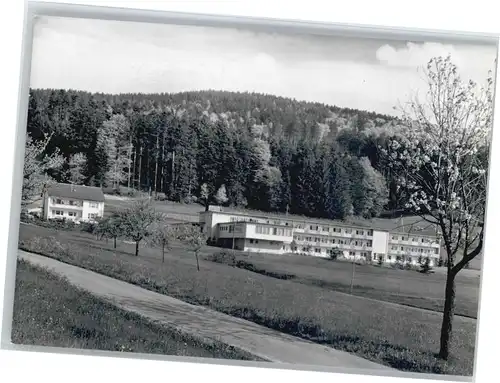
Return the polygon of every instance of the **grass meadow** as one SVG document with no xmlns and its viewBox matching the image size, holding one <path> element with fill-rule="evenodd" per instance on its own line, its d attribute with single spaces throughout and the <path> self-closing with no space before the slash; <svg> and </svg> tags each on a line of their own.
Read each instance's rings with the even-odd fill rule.
<svg viewBox="0 0 500 383">
<path fill-rule="evenodd" d="M 133 246 L 120 242 L 117 250 L 113 249 L 112 242 L 96 241 L 94 237 L 85 233 L 62 231 L 22 224 L 20 230 L 20 247 L 28 251 L 36 252 L 165 294 L 191 303 L 210 307 L 215 310 L 256 322 L 271 328 L 336 348 L 405 371 L 471 375 L 473 366 L 476 326 L 476 319 L 456 316 L 450 359 L 447 363 L 437 359 L 441 313 L 394 304 L 413 296 L 412 305 L 429 309 L 438 309 L 444 286 L 444 276 L 440 274 L 421 275 L 414 271 L 393 270 L 371 266 L 356 266 L 355 292 L 373 299 L 343 293 L 346 283 L 350 283 L 351 265 L 308 257 L 270 257 L 237 255 L 257 267 L 268 271 L 271 276 L 206 260 L 201 261 L 201 270 L 197 273 L 194 255 L 179 245 L 173 245 L 162 264 L 160 250 L 141 247 L 140 257 L 133 256 Z M 468 278 L 459 281 L 457 302 L 466 302 L 470 287 L 479 282 Z M 201 258 L 207 258 L 219 249 L 206 247 L 201 251 Z M 473 311 L 474 301 L 461 305 L 462 312 Z M 280 279 L 278 274 L 286 272 L 295 275 L 291 280 Z M 386 286 L 378 298 L 376 291 Z"/>
<path fill-rule="evenodd" d="M 203 343 L 172 330 L 156 325 L 137 315 L 120 309 L 73 286 L 64 279 L 42 268 L 34 266 L 23 260 L 18 260 L 12 329 L 12 342 L 18 344 L 87 349 L 197 357 L 247 360 L 254 359 L 225 345 Z"/>
</svg>

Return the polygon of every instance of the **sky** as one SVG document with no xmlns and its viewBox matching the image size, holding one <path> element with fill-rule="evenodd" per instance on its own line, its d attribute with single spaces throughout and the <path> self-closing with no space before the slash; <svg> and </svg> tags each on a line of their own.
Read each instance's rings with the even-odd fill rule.
<svg viewBox="0 0 500 383">
<path fill-rule="evenodd" d="M 115 94 L 132 92 L 151 93 L 161 92 L 172 93 L 183 91 L 209 89 L 257 92 L 351 108 L 367 110 L 385 114 L 396 114 L 394 107 L 403 103 L 416 92 L 421 93 L 426 89 L 419 70 L 431 57 L 451 55 L 452 60 L 459 68 L 462 78 L 485 84 L 489 69 L 494 71 L 497 48 L 493 45 L 454 44 L 435 42 L 414 42 L 333 36 L 267 33 L 233 28 L 223 28 L 48 17 L 41 17 L 35 22 L 31 74 L 31 87 L 74 89 Z"/>
</svg>

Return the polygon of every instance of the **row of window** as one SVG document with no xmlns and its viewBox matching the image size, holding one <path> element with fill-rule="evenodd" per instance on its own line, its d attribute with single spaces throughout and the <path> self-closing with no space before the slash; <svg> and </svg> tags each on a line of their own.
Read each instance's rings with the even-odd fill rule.
<svg viewBox="0 0 500 383">
<path fill-rule="evenodd" d="M 259 225 L 256 225 L 256 233 L 259 234 L 273 235 L 282 236 L 288 236 L 288 237 L 292 236 L 292 231 L 291 229 L 275 227 L 271 227 Z"/>
<path fill-rule="evenodd" d="M 312 242 L 319 243 L 327 243 L 343 245 L 345 244 L 348 245 L 363 246 L 372 247 L 372 240 L 365 241 L 357 240 L 347 240 L 331 238 L 323 237 L 318 237 L 304 236 L 296 235 L 293 240 L 302 241 Z"/>
<path fill-rule="evenodd" d="M 307 230 L 313 231 L 317 231 L 326 232 L 351 234 L 354 233 L 357 235 L 365 235 L 372 236 L 374 231 L 370 229 L 368 230 L 356 229 L 335 227 L 315 225 L 308 225 Z M 298 229 L 304 229 L 304 225 L 299 224 L 295 226 Z"/>
<path fill-rule="evenodd" d="M 60 210 L 53 210 L 53 215 L 58 216 L 64 216 L 65 214 L 65 212 Z M 79 216 L 77 212 L 72 211 L 68 211 L 67 214 L 67 216 L 71 217 L 75 217 L 75 218 Z M 88 213 L 87 215 L 88 219 L 95 219 L 99 217 L 98 214 L 92 213 Z"/>
<path fill-rule="evenodd" d="M 373 235 L 373 230 L 369 229 L 365 230 L 359 229 L 344 228 L 329 226 L 325 226 L 313 224 L 306 225 L 301 223 L 296 224 L 288 221 L 272 220 L 265 220 L 266 225 L 267 224 L 279 225 L 284 226 L 291 226 L 298 229 L 305 229 L 313 231 L 340 233 L 352 234 L 354 231 L 356 235 L 366 235 L 370 236 Z M 230 222 L 252 222 L 256 223 L 260 222 L 264 223 L 263 220 L 254 219 L 247 217 L 230 217 Z"/>
<path fill-rule="evenodd" d="M 257 239 L 249 239 L 249 243 L 252 244 L 258 244 L 259 242 L 259 240 Z M 264 241 L 264 243 L 267 243 L 271 245 L 276 245 L 280 242 L 271 241 L 267 241 L 269 242 Z M 282 248 L 285 249 L 286 247 L 284 244 Z"/>
<path fill-rule="evenodd" d="M 407 247 L 401 246 L 402 247 L 395 246 L 391 246 L 391 250 L 396 251 L 416 252 L 423 253 L 430 253 L 432 252 L 436 254 L 440 253 L 438 248 L 431 249 L 427 249 L 411 247 Z"/>
<path fill-rule="evenodd" d="M 413 263 L 417 263 L 421 260 L 420 259 L 413 257 L 406 257 L 396 256 L 394 259 L 399 262 Z M 387 255 L 387 260 L 391 261 L 393 258 L 393 256 L 389 255 Z"/>
<path fill-rule="evenodd" d="M 404 236 L 405 235 L 401 236 L 393 235 L 391 238 L 392 240 L 397 241 L 401 240 L 402 241 L 407 241 L 425 243 L 432 243 L 436 241 L 433 241 L 429 238 L 421 237 L 423 238 Z"/>
<path fill-rule="evenodd" d="M 232 233 L 234 229 L 234 232 L 238 232 L 238 233 L 242 232 L 242 230 L 241 226 L 235 225 L 221 225 L 220 228 L 221 231 L 225 231 L 231 233 Z"/>
<path fill-rule="evenodd" d="M 64 211 L 59 210 L 55 210 L 54 209 L 53 214 L 57 216 L 62 216 L 64 215 Z M 77 217 L 77 213 L 72 211 L 70 211 L 66 214 L 70 217 Z"/>
<path fill-rule="evenodd" d="M 58 199 L 54 198 L 53 201 L 54 204 L 63 205 L 67 205 L 72 206 L 81 207 L 83 206 L 83 202 L 82 201 L 68 200 Z M 92 208 L 98 208 L 98 203 L 96 202 L 89 202 L 89 207 Z"/>
</svg>

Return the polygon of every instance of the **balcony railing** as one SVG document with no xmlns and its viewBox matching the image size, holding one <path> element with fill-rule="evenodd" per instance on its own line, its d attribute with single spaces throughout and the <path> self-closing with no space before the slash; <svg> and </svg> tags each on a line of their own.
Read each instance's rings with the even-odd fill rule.
<svg viewBox="0 0 500 383">
<path fill-rule="evenodd" d="M 61 203 L 53 203 L 50 205 L 52 208 L 71 209 L 76 209 L 80 210 L 83 209 L 83 205 L 71 204 L 73 205 Z"/>
</svg>

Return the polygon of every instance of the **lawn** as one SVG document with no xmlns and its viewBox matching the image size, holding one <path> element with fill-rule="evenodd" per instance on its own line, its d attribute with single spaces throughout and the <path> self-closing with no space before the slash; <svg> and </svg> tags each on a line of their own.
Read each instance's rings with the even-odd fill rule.
<svg viewBox="0 0 500 383">
<path fill-rule="evenodd" d="M 204 207 L 198 204 L 185 204 L 168 201 L 153 201 L 152 202 L 156 210 L 164 214 L 170 220 L 174 222 L 199 222 L 199 212 L 203 211 Z M 106 205 L 104 214 L 107 216 L 117 211 L 121 211 L 130 206 L 134 199 L 123 197 L 119 197 L 108 195 L 106 195 Z"/>
<path fill-rule="evenodd" d="M 403 270 L 366 264 L 368 265 L 355 265 L 354 277 L 353 294 L 360 296 L 442 312 L 444 304 L 445 275 L 443 273 L 423 274 L 413 270 Z M 236 259 L 245 261 L 252 264 L 256 268 L 268 274 L 283 274 L 295 282 L 319 286 L 327 289 L 349 293 L 352 275 L 352 263 L 343 261 L 332 261 L 328 259 L 316 257 L 308 257 L 296 255 L 270 256 L 255 254 L 245 256 L 237 254 Z M 479 278 L 477 274 L 471 278 L 465 272 L 457 276 L 456 289 L 456 314 L 477 319 L 479 290 Z"/>
<path fill-rule="evenodd" d="M 476 320 L 456 316 L 454 324 L 454 337 L 451 348 L 451 359 L 445 364 L 434 356 L 438 350 L 441 315 L 435 312 L 414 309 L 348 295 L 322 287 L 269 277 L 245 270 L 207 261 L 200 262 L 201 270 L 197 273 L 194 255 L 180 246 L 174 246 L 162 265 L 159 250 L 143 248 L 139 257 L 133 257 L 133 246 L 120 243 L 118 250 L 112 250 L 112 242 L 97 241 L 91 236 L 84 233 L 58 231 L 34 226 L 20 225 L 20 244 L 24 249 L 46 254 L 66 262 L 108 275 L 195 304 L 208 306 L 216 310 L 259 323 L 275 329 L 331 346 L 401 370 L 462 375 L 471 375 L 473 366 Z M 208 247 L 203 250 L 202 257 L 217 251 Z M 41 241 L 37 237 L 47 239 Z"/>
<path fill-rule="evenodd" d="M 249 360 L 248 356 L 223 345 L 213 343 L 209 345 L 151 323 L 139 316 L 117 308 L 69 284 L 66 280 L 43 269 L 32 265 L 20 259 L 17 265 L 17 272 L 12 329 L 12 342 L 18 344 L 89 349 L 198 357 Z"/>
</svg>

